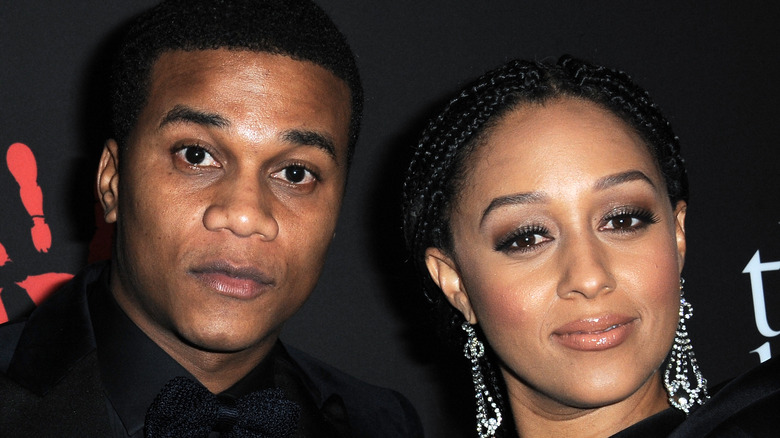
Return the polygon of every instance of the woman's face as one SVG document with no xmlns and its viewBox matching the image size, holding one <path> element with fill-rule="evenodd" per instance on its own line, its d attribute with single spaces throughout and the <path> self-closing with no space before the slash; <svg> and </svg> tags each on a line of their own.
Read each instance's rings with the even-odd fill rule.
<svg viewBox="0 0 780 438">
<path fill-rule="evenodd" d="M 643 140 L 620 119 L 595 104 L 575 99 L 561 99 L 542 105 L 526 105 L 508 114 L 494 127 L 468 160 L 463 189 L 455 201 L 450 219 L 455 251 L 450 256 L 433 247 L 426 252 L 430 273 L 452 303 L 472 323 L 479 323 L 489 342 L 502 361 L 501 366 L 512 402 L 523 399 L 553 407 L 593 408 L 619 402 L 637 394 L 662 393 L 657 371 L 670 348 L 678 319 L 679 299 L 679 274 L 683 264 L 685 248 L 684 228 L 685 204 L 681 201 L 674 210 L 670 204 L 663 179 Z"/>
</svg>

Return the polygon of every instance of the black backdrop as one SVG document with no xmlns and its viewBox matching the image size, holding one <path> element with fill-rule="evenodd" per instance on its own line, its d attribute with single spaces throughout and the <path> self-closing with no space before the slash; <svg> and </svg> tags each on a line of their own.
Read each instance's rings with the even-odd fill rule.
<svg viewBox="0 0 780 438">
<path fill-rule="evenodd" d="M 365 2 L 322 0 L 321 4 L 342 28 L 357 54 L 367 94 L 365 120 L 337 232 L 320 284 L 306 306 L 287 326 L 282 338 L 364 379 L 403 391 L 419 409 L 429 437 L 467 437 L 473 421 L 469 381 L 464 364 L 423 329 L 418 290 L 401 243 L 398 202 L 400 181 L 409 148 L 427 116 L 463 83 L 512 57 L 543 59 L 569 53 L 626 70 L 655 97 L 681 138 L 690 173 L 691 199 L 688 214 L 687 294 L 696 309 L 691 329 L 695 350 L 704 373 L 713 384 L 758 364 L 761 357 L 780 354 L 780 340 L 773 331 L 780 329 L 780 184 L 777 109 L 780 96 L 780 8 L 773 2 L 695 2 L 459 1 L 442 0 Z M 12 261 L 0 266 L 0 286 L 4 301 L 22 290 L 18 284 L 28 276 L 51 272 L 74 273 L 85 264 L 95 225 L 92 187 L 97 156 L 106 132 L 105 63 L 121 23 L 155 1 L 91 0 L 5 2 L 0 11 L 0 240 Z M 28 145 L 36 157 L 45 213 L 54 240 L 48 253 L 37 252 L 30 236 L 30 216 L 20 201 L 19 187 L 4 162 L 7 147 L 19 141 Z"/>
</svg>

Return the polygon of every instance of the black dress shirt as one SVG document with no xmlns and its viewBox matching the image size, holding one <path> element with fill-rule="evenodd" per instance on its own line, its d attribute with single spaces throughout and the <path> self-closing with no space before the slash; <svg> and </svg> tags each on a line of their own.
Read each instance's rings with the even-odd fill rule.
<svg viewBox="0 0 780 438">
<path fill-rule="evenodd" d="M 114 437 L 142 438 L 146 411 L 164 385 L 174 377 L 183 376 L 198 381 L 141 331 L 129 318 L 119 306 L 108 289 L 108 268 L 100 280 L 92 284 L 88 291 L 89 312 L 91 316 L 97 347 L 99 368 Z M 236 399 L 254 391 L 275 387 L 281 388 L 289 399 L 295 401 L 301 408 L 299 427 L 294 437 L 338 437 L 349 436 L 346 411 L 338 396 L 330 397 L 320 411 L 315 401 L 319 399 L 317 389 L 289 356 L 283 345 L 278 341 L 266 358 L 244 377 L 217 396 Z M 212 436 L 220 436 L 215 432 Z"/>
</svg>

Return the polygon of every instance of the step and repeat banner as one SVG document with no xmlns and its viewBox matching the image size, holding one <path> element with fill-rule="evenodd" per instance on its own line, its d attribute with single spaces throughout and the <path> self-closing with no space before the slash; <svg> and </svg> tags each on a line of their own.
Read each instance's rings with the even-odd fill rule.
<svg viewBox="0 0 780 438">
<path fill-rule="evenodd" d="M 432 0 L 359 2 L 324 0 L 320 2 L 346 34 L 357 55 L 366 91 L 365 118 L 338 227 L 321 280 L 311 299 L 285 329 L 283 339 L 361 378 L 403 391 L 419 409 L 429 436 L 465 437 L 471 428 L 470 383 L 460 362 L 426 329 L 417 282 L 401 242 L 399 200 L 401 179 L 411 146 L 427 119 L 463 83 L 510 58 L 551 59 L 567 53 L 627 71 L 649 91 L 675 127 L 689 167 L 691 194 L 687 220 L 686 295 L 696 310 L 689 326 L 697 358 L 710 383 L 717 383 L 780 353 L 780 125 L 777 120 L 780 97 L 780 12 L 773 2 L 600 2 L 499 0 L 486 2 Z M 0 10 L 0 314 L 0 322 L 22 317 L 88 262 L 109 257 L 111 228 L 105 225 L 94 195 L 95 167 L 107 134 L 107 67 L 122 24 L 155 1 L 35 1 L 6 3 Z"/>
</svg>

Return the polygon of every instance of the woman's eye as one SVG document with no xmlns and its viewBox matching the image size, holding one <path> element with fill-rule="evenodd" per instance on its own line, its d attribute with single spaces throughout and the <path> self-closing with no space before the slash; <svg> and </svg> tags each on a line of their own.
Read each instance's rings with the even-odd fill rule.
<svg viewBox="0 0 780 438">
<path fill-rule="evenodd" d="M 619 211 L 609 216 L 604 220 L 604 224 L 601 229 L 610 231 L 623 232 L 632 232 L 643 228 L 651 224 L 658 222 L 658 218 L 649 211 L 638 209 L 639 210 L 623 211 Z"/>
<path fill-rule="evenodd" d="M 197 146 L 187 146 L 180 149 L 177 154 L 186 161 L 189 165 L 197 167 L 218 167 L 218 164 L 214 158 L 203 147 Z"/>
<path fill-rule="evenodd" d="M 618 216 L 612 218 L 607 221 L 607 229 L 615 229 L 617 230 L 636 227 L 642 223 L 642 220 L 627 214 L 622 215 Z"/>
<path fill-rule="evenodd" d="M 543 242 L 544 237 L 539 234 L 532 233 L 528 233 L 522 235 L 515 239 L 511 246 L 514 247 L 523 248 L 530 247 L 537 244 Z"/>
<path fill-rule="evenodd" d="M 525 252 L 533 250 L 540 245 L 552 240 L 552 239 L 545 230 L 520 230 L 504 239 L 494 248 L 499 251 L 510 252 Z"/>
<path fill-rule="evenodd" d="M 293 165 L 284 168 L 280 171 L 273 174 L 272 176 L 282 179 L 290 183 L 298 185 L 313 183 L 318 178 L 314 174 L 303 166 L 299 165 Z"/>
</svg>

